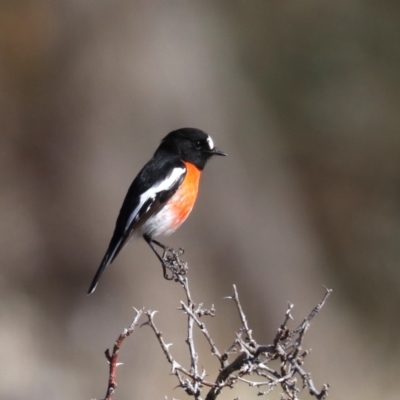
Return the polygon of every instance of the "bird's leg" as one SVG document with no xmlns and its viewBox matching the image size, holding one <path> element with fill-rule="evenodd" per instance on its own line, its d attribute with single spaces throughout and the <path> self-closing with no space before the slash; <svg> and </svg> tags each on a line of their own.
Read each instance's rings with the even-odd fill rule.
<svg viewBox="0 0 400 400">
<path fill-rule="evenodd" d="M 143 237 L 147 244 L 148 244 L 159 260 L 163 268 L 163 274 L 165 279 L 169 280 L 173 280 L 175 276 L 168 276 L 167 269 L 169 267 L 163 257 L 168 250 L 167 246 L 164 245 L 159 242 L 154 240 L 150 237 L 147 235 L 143 235 Z M 162 258 L 155 248 L 153 244 L 153 243 L 162 248 L 164 252 Z"/>
<path fill-rule="evenodd" d="M 184 250 L 183 248 L 175 249 L 165 245 L 153 239 L 151 239 L 152 243 L 156 244 L 158 246 L 163 249 L 163 259 L 167 253 L 170 252 L 172 253 L 177 252 L 179 256 L 184 254 Z"/>
<path fill-rule="evenodd" d="M 165 256 L 167 252 L 171 250 L 169 247 L 163 244 L 156 240 L 152 239 L 150 239 L 152 243 L 158 246 L 163 250 L 163 254 L 162 258 L 164 259 Z"/>
</svg>

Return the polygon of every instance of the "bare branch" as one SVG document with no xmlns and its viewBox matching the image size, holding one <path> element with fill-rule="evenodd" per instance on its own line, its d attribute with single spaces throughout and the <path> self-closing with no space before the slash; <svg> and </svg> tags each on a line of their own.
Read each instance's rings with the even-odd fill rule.
<svg viewBox="0 0 400 400">
<path fill-rule="evenodd" d="M 247 340 L 251 342 L 253 340 L 252 337 L 252 331 L 249 329 L 247 320 L 242 308 L 239 298 L 238 292 L 236 286 L 237 285 L 233 285 L 234 296 L 232 298 L 235 302 L 238 309 L 239 315 L 243 326 L 242 330 L 246 333 L 247 337 Z"/>
<path fill-rule="evenodd" d="M 171 272 L 173 281 L 179 283 L 185 293 L 186 301 L 181 301 L 178 310 L 182 311 L 187 317 L 187 335 L 186 342 L 188 346 L 190 362 L 190 369 L 185 368 L 174 358 L 170 350 L 172 344 L 167 344 L 164 339 L 162 333 L 157 327 L 154 320 L 156 311 L 136 311 L 136 316 L 130 327 L 124 330 L 115 343 L 112 355 L 107 349 L 106 356 L 110 364 L 109 383 L 105 400 L 111 400 L 116 388 L 116 370 L 119 351 L 124 339 L 132 333 L 143 313 L 148 319 L 142 325 L 148 325 L 152 329 L 165 356 L 171 367 L 171 372 L 178 379 L 178 387 L 182 388 L 186 394 L 193 397 L 197 400 L 202 400 L 202 391 L 207 388 L 206 400 L 215 400 L 225 387 L 233 388 L 237 383 L 243 383 L 251 387 L 258 388 L 257 396 L 267 395 L 279 386 L 282 391 L 281 400 L 299 400 L 300 393 L 305 389 L 318 400 L 325 399 L 328 394 L 329 384 L 323 384 L 321 390 L 316 389 L 310 373 L 304 369 L 304 363 L 309 351 L 302 348 L 306 333 L 310 327 L 312 319 L 321 311 L 332 291 L 326 288 L 323 298 L 311 311 L 295 329 L 291 330 L 288 325 L 292 319 L 294 304 L 288 303 L 283 322 L 278 329 L 270 344 L 259 344 L 254 339 L 239 297 L 237 287 L 233 284 L 233 296 L 229 297 L 235 303 L 242 326 L 239 331 L 232 335 L 233 339 L 223 354 L 219 351 L 204 321 L 200 319 L 208 316 L 215 317 L 215 310 L 213 305 L 210 309 L 204 309 L 202 303 L 196 304 L 191 295 L 187 275 L 188 265 L 179 258 L 183 253 L 182 249 L 176 250 L 167 248 L 162 255 L 167 267 Z M 220 365 L 220 370 L 217 376 L 213 381 L 205 380 L 206 372 L 200 366 L 194 339 L 194 331 L 197 327 L 210 345 L 211 353 L 218 358 Z M 278 366 L 272 362 L 278 362 Z"/>
<path fill-rule="evenodd" d="M 118 362 L 119 352 L 123 342 L 135 329 L 141 316 L 142 316 L 144 309 L 138 310 L 135 309 L 136 315 L 133 321 L 130 326 L 121 333 L 118 338 L 113 347 L 112 355 L 108 348 L 105 353 L 107 360 L 109 364 L 109 380 L 105 400 L 112 400 L 115 390 L 117 386 L 116 377 L 117 367 L 122 364 Z"/>
<path fill-rule="evenodd" d="M 211 349 L 211 353 L 217 357 L 220 361 L 221 363 L 221 367 L 225 366 L 222 360 L 221 355 L 215 344 L 208 331 L 204 323 L 202 323 L 199 319 L 196 314 L 200 314 L 202 310 L 195 310 L 195 312 L 194 312 L 183 302 L 181 302 L 181 308 L 189 317 L 191 319 L 195 322 L 200 330 L 203 334 L 210 345 Z M 210 314 L 202 313 L 203 316 L 204 315 L 212 315 Z"/>
</svg>

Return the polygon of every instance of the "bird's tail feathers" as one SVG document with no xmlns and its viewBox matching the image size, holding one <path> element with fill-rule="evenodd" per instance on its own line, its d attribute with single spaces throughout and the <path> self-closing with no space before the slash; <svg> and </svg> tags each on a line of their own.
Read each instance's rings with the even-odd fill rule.
<svg viewBox="0 0 400 400">
<path fill-rule="evenodd" d="M 120 240 L 117 244 L 116 246 L 110 246 L 101 263 L 94 277 L 89 289 L 88 294 L 92 294 L 95 290 L 100 279 L 106 267 L 113 262 L 114 259 L 118 253 L 121 249 L 120 245 L 122 240 Z"/>
</svg>

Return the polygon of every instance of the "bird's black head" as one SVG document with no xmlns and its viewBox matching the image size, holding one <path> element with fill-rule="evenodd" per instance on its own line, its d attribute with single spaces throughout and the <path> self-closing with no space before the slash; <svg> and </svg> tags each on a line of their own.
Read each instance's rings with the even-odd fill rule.
<svg viewBox="0 0 400 400">
<path fill-rule="evenodd" d="M 183 128 L 171 132 L 163 139 L 156 153 L 161 152 L 167 152 L 175 155 L 179 157 L 184 161 L 187 161 L 193 164 L 198 168 L 202 170 L 209 159 L 214 155 L 218 155 L 227 156 L 224 152 L 217 150 L 214 146 L 212 138 L 207 134 L 199 129 L 191 128 Z"/>
</svg>

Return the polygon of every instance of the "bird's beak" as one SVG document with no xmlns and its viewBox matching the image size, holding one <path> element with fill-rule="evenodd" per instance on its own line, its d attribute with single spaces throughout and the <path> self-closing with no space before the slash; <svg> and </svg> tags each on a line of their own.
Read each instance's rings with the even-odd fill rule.
<svg viewBox="0 0 400 400">
<path fill-rule="evenodd" d="M 214 150 L 210 150 L 208 153 L 211 155 L 227 156 L 228 155 L 224 152 L 217 149 L 212 149 Z"/>
</svg>

